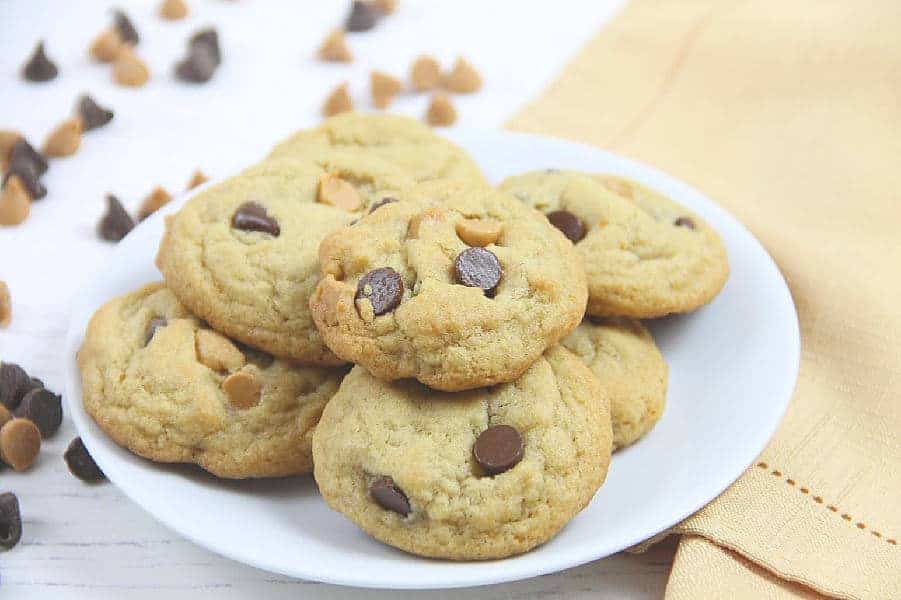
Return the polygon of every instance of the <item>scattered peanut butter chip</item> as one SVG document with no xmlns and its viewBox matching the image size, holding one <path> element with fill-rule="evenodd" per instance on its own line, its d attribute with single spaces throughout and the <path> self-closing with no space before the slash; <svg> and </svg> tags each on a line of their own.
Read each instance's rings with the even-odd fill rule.
<svg viewBox="0 0 901 600">
<path fill-rule="evenodd" d="M 43 154 L 50 157 L 62 157 L 69 156 L 75 153 L 80 146 L 83 127 L 81 117 L 73 117 L 64 121 L 53 130 L 44 143 Z"/>
<path fill-rule="evenodd" d="M 114 242 L 118 242 L 134 228 L 135 224 L 133 219 L 124 208 L 116 196 L 107 193 L 106 197 L 107 207 L 106 212 L 98 224 L 97 230 L 100 237 L 105 240 Z"/>
<path fill-rule="evenodd" d="M 394 13 L 397 9 L 398 4 L 398 0 L 373 0 L 372 4 L 375 9 L 382 13 L 382 15 L 389 15 Z"/>
<path fill-rule="evenodd" d="M 0 191 L 0 225 L 17 225 L 23 222 L 28 216 L 30 212 L 30 197 L 22 181 L 18 175 L 14 174 L 7 178 Z"/>
<path fill-rule="evenodd" d="M 128 16 L 121 10 L 114 10 L 114 26 L 123 41 L 133 46 L 138 44 L 140 40 L 138 33 Z"/>
<path fill-rule="evenodd" d="M 0 281 L 0 328 L 5 328 L 10 324 L 12 316 L 12 309 L 11 296 L 7 285 L 4 281 Z"/>
<path fill-rule="evenodd" d="M 126 46 L 119 53 L 113 65 L 112 75 L 115 83 L 129 87 L 141 87 L 146 84 L 150 77 L 150 71 L 146 64 L 136 55 L 132 49 Z"/>
<path fill-rule="evenodd" d="M 326 173 L 319 176 L 318 187 L 317 201 L 326 204 L 351 212 L 358 210 L 363 204 L 362 198 L 354 186 L 334 174 Z"/>
<path fill-rule="evenodd" d="M 208 181 L 208 177 L 204 173 L 198 169 L 193 174 L 187 185 L 186 189 L 189 190 L 199 186 Z"/>
<path fill-rule="evenodd" d="M 318 51 L 318 56 L 321 60 L 329 62 L 352 62 L 353 58 L 352 54 L 346 44 L 344 32 L 342 29 L 336 29 L 329 34 L 323 41 Z"/>
<path fill-rule="evenodd" d="M 157 186 L 143 201 L 138 212 L 138 221 L 143 221 L 166 204 L 171 201 L 172 197 L 164 188 Z"/>
<path fill-rule="evenodd" d="M 470 246 L 477 247 L 483 247 L 496 242 L 500 235 L 502 227 L 500 223 L 496 221 L 488 219 L 464 219 L 457 222 L 455 229 L 460 239 Z"/>
<path fill-rule="evenodd" d="M 442 93 L 436 93 L 432 98 L 426 114 L 426 121 L 433 126 L 448 126 L 453 124 L 457 118 L 457 113 L 448 96 Z"/>
<path fill-rule="evenodd" d="M 24 139 L 22 135 L 17 131 L 9 130 L 0 130 L 0 170 L 5 171 L 9 166 L 13 149 L 20 140 Z"/>
<path fill-rule="evenodd" d="M 400 92 L 402 85 L 401 81 L 389 74 L 375 70 L 371 74 L 371 93 L 374 105 L 380 109 L 385 109 L 390 105 L 396 95 Z"/>
<path fill-rule="evenodd" d="M 58 67 L 45 55 L 44 42 L 40 41 L 37 45 L 32 55 L 22 69 L 22 77 L 28 81 L 37 82 L 45 82 L 56 78 L 58 74 Z"/>
<path fill-rule="evenodd" d="M 12 418 L 0 428 L 0 459 L 16 471 L 24 471 L 31 467 L 38 455 L 41 444 L 41 435 L 36 425 L 27 419 L 21 418 Z"/>
<path fill-rule="evenodd" d="M 228 376 L 223 382 L 222 386 L 228 398 L 231 405 L 236 408 L 243 409 L 251 408 L 259 404 L 262 390 L 262 383 L 251 373 L 244 371 L 239 371 Z"/>
<path fill-rule="evenodd" d="M 13 418 L 9 410 L 4 404 L 0 404 L 0 428 L 7 422 Z"/>
<path fill-rule="evenodd" d="M 342 83 L 331 92 L 324 103 L 322 109 L 322 113 L 326 118 L 334 115 L 353 110 L 353 104 L 348 89 L 348 83 Z"/>
<path fill-rule="evenodd" d="M 200 329 L 195 336 L 195 349 L 198 360 L 203 364 L 216 371 L 236 371 L 245 365 L 245 355 L 227 338 L 212 330 Z"/>
<path fill-rule="evenodd" d="M 188 7 L 184 0 L 163 0 L 158 11 L 160 17 L 169 20 L 179 20 L 185 18 L 188 14 Z"/>
<path fill-rule="evenodd" d="M 475 68 L 467 61 L 461 57 L 457 57 L 452 69 L 443 79 L 443 86 L 450 91 L 457 93 L 473 93 L 477 91 L 481 88 L 482 82 L 481 76 Z"/>
<path fill-rule="evenodd" d="M 76 106 L 76 112 L 81 118 L 84 131 L 87 131 L 101 127 L 108 123 L 113 119 L 114 115 L 113 111 L 99 105 L 91 96 L 85 94 L 80 97 Z"/>
<path fill-rule="evenodd" d="M 345 22 L 345 29 L 350 32 L 358 32 L 367 31 L 373 28 L 376 24 L 379 15 L 370 2 L 361 0 L 353 0 L 351 10 Z"/>
<path fill-rule="evenodd" d="M 100 62 L 108 63 L 114 61 L 124 47 L 124 43 L 116 28 L 110 28 L 103 31 L 94 39 L 89 48 L 89 53 L 92 58 Z"/>
<path fill-rule="evenodd" d="M 427 91 L 436 87 L 440 80 L 440 65 L 436 59 L 427 55 L 423 55 L 414 60 L 410 68 L 410 78 L 413 88 L 418 91 Z"/>
</svg>

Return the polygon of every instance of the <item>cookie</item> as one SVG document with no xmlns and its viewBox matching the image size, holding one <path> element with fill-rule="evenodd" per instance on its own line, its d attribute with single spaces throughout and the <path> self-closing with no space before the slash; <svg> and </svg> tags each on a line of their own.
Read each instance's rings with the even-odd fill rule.
<svg viewBox="0 0 901 600">
<path fill-rule="evenodd" d="M 668 367 L 648 330 L 638 321 L 625 318 L 591 318 L 584 321 L 560 343 L 581 359 L 600 380 L 605 393 L 609 398 L 614 450 L 630 445 L 652 429 L 662 415 L 665 406 L 668 382 Z"/>
<path fill-rule="evenodd" d="M 155 283 L 108 302 L 95 313 L 89 324 L 77 360 L 81 370 L 84 407 L 89 414 L 114 442 L 147 459 L 169 463 L 195 463 L 216 476 L 230 478 L 271 477 L 311 472 L 312 467 L 311 436 L 324 406 L 337 390 L 343 370 L 295 366 L 259 352 L 243 348 L 207 327 L 204 322 L 191 314 L 162 283 Z"/>
<path fill-rule="evenodd" d="M 525 552 L 551 538 L 585 506 L 605 479 L 610 459 L 612 433 L 606 397 L 596 377 L 573 355 L 559 345 L 550 349 L 514 383 L 457 393 L 438 393 L 412 381 L 386 382 L 355 366 L 323 413 L 313 441 L 315 476 L 320 491 L 331 508 L 341 512 L 377 540 L 422 556 L 463 560 L 500 558 Z"/>
<path fill-rule="evenodd" d="M 272 151 L 269 157 L 315 157 L 325 148 L 357 149 L 366 151 L 366 155 L 380 158 L 400 167 L 418 182 L 446 178 L 485 182 L 478 166 L 464 150 L 451 142 L 437 135 L 426 125 L 413 119 L 395 115 L 354 113 L 350 112 L 331 117 L 314 129 L 300 131 L 280 143 Z"/>
<path fill-rule="evenodd" d="M 318 245 L 327 234 L 345 225 L 366 212 L 370 205 L 412 184 L 400 170 L 380 160 L 330 150 L 330 156 L 316 160 L 283 160 L 263 162 L 235 177 L 204 190 L 166 221 L 166 229 L 156 260 L 169 288 L 191 311 L 228 336 L 275 355 L 314 365 L 327 366 L 342 363 L 323 343 L 309 312 L 309 298 L 319 278 Z"/>
<path fill-rule="evenodd" d="M 389 380 L 412 377 L 433 388 L 451 392 L 515 380 L 548 348 L 568 334 L 581 321 L 587 296 L 585 277 L 578 254 L 569 242 L 539 214 L 508 195 L 486 186 L 458 181 L 421 183 L 400 201 L 385 204 L 353 225 L 326 236 L 320 247 L 321 280 L 309 302 L 315 322 L 328 346 L 340 357 L 365 367 L 375 376 Z"/>
<path fill-rule="evenodd" d="M 692 311 L 711 301 L 725 284 L 729 271 L 727 255 L 719 236 L 700 217 L 661 195 L 622 179 L 622 190 L 632 190 L 628 197 L 611 191 L 610 185 L 583 173 L 549 170 L 532 172 L 508 178 L 499 187 L 542 212 L 571 239 L 584 259 L 589 289 L 588 311 L 591 315 L 648 318 Z"/>
</svg>

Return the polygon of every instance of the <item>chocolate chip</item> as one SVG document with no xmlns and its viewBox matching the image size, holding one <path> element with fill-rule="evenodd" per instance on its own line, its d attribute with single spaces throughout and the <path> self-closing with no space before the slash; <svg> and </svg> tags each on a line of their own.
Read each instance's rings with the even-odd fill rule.
<svg viewBox="0 0 901 600">
<path fill-rule="evenodd" d="M 368 2 L 356 0 L 352 4 L 351 10 L 345 22 L 345 29 L 350 32 L 358 32 L 367 31 L 373 28 L 376 24 L 379 14 Z"/>
<path fill-rule="evenodd" d="M 674 221 L 674 225 L 677 226 L 685 227 L 692 230 L 696 229 L 696 224 L 690 217 L 680 216 Z"/>
<path fill-rule="evenodd" d="M 58 74 L 58 67 L 46 56 L 44 48 L 44 42 L 40 41 L 37 45 L 32 55 L 21 71 L 24 79 L 34 82 L 45 82 L 54 79 Z"/>
<path fill-rule="evenodd" d="M 216 67 L 221 64 L 221 52 L 219 42 L 218 34 L 216 30 L 212 28 L 208 28 L 197 32 L 189 39 L 189 44 L 192 48 L 202 46 L 209 49 Z"/>
<path fill-rule="evenodd" d="M 461 252 L 454 261 L 454 268 L 457 282 L 465 286 L 479 288 L 488 293 L 492 293 L 500 282 L 502 275 L 502 268 L 496 256 L 490 251 L 480 247 L 470 247 Z"/>
<path fill-rule="evenodd" d="M 114 115 L 113 111 L 102 107 L 90 96 L 86 94 L 80 97 L 77 106 L 77 111 L 82 120 L 83 127 L 85 131 L 91 130 L 102 126 L 108 123 L 113 119 Z"/>
<path fill-rule="evenodd" d="M 16 417 L 28 419 L 36 425 L 41 434 L 42 440 L 51 437 L 59 429 L 62 419 L 62 409 L 60 396 L 44 388 L 35 388 L 28 392 L 24 397 L 14 413 Z"/>
<path fill-rule="evenodd" d="M 489 474 L 494 475 L 508 470 L 516 465 L 522 459 L 524 451 L 524 442 L 519 432 L 514 428 L 508 425 L 496 425 L 488 428 L 479 435 L 472 448 L 473 455 L 478 464 Z"/>
<path fill-rule="evenodd" d="M 0 401 L 5 407 L 11 411 L 15 410 L 19 405 L 23 397 L 34 387 L 28 374 L 18 365 L 14 363 L 0 363 Z"/>
<path fill-rule="evenodd" d="M 132 45 L 137 45 L 140 40 L 139 34 L 130 20 L 122 10 L 118 9 L 114 11 L 114 25 L 121 39 L 125 42 Z"/>
<path fill-rule="evenodd" d="M 10 155 L 9 162 L 11 168 L 15 165 L 22 164 L 29 165 L 35 173 L 39 176 L 43 175 L 48 169 L 48 164 L 45 158 L 39 152 L 34 149 L 32 145 L 23 138 L 17 141 L 12 150 Z"/>
<path fill-rule="evenodd" d="M 22 530 L 22 524 L 18 498 L 14 493 L 8 492 L 0 494 L 0 544 L 3 548 L 10 549 L 17 545 L 21 538 Z"/>
<path fill-rule="evenodd" d="M 145 335 L 145 346 L 149 344 L 158 329 L 167 325 L 167 319 L 162 317 L 153 317 L 150 321 L 147 327 Z"/>
<path fill-rule="evenodd" d="M 8 180 L 15 175 L 23 185 L 26 192 L 32 201 L 38 200 L 46 196 L 47 192 L 46 187 L 40 182 L 39 177 L 32 165 L 21 163 L 17 164 L 13 163 L 9 168 L 5 174 L 0 185 L 5 186 Z"/>
<path fill-rule="evenodd" d="M 575 244 L 584 238 L 585 234 L 585 228 L 581 220 L 572 213 L 565 210 L 559 210 L 546 214 L 550 223 L 564 234 L 569 240 Z"/>
<path fill-rule="evenodd" d="M 114 242 L 118 242 L 134 228 L 135 224 L 133 219 L 124 208 L 118 199 L 112 194 L 106 194 L 107 208 L 106 212 L 99 222 L 97 230 L 100 237 L 105 240 Z"/>
<path fill-rule="evenodd" d="M 206 44 L 192 45 L 187 57 L 176 64 L 175 73 L 180 80 L 193 83 L 205 83 L 211 79 L 217 67 L 217 63 L 213 54 L 214 50 Z"/>
<path fill-rule="evenodd" d="M 277 221 L 268 215 L 266 208 L 259 204 L 251 201 L 240 205 L 233 216 L 231 224 L 235 228 L 246 231 L 257 231 L 267 233 L 277 237 L 280 235 L 280 227 Z"/>
<path fill-rule="evenodd" d="M 403 516 L 407 516 L 411 510 L 409 501 L 405 493 L 396 485 L 391 477 L 384 476 L 373 481 L 369 488 L 369 492 L 374 501 L 383 508 L 397 513 Z"/>
<path fill-rule="evenodd" d="M 75 437 L 69 445 L 64 454 L 64 459 L 71 473 L 78 478 L 85 482 L 94 483 L 102 481 L 107 478 L 103 472 L 89 454 L 80 437 Z"/>
<path fill-rule="evenodd" d="M 382 267 L 369 272 L 361 278 L 358 284 L 355 299 L 366 298 L 371 302 L 375 316 L 384 314 L 393 310 L 399 305 L 402 299 L 404 290 L 404 284 L 400 274 L 390 267 Z"/>
<path fill-rule="evenodd" d="M 380 200 L 376 202 L 370 207 L 369 212 L 370 214 L 374 212 L 381 207 L 391 203 L 397 202 L 397 199 L 392 197 L 385 197 Z"/>
</svg>

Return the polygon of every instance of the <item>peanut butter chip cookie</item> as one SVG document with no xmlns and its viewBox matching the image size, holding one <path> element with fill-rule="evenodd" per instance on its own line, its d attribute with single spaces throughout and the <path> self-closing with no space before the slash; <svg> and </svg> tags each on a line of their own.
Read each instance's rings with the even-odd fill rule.
<svg viewBox="0 0 901 600">
<path fill-rule="evenodd" d="M 610 402 L 614 449 L 618 449 L 633 443 L 652 429 L 663 414 L 668 386 L 668 367 L 648 330 L 635 320 L 623 318 L 590 318 L 585 321 L 560 343 L 579 357 L 598 377 Z"/>
<path fill-rule="evenodd" d="M 508 178 L 499 187 L 547 215 L 549 221 L 570 239 L 584 259 L 589 289 L 588 312 L 593 315 L 647 318 L 692 311 L 711 301 L 725 284 L 729 271 L 726 251 L 717 233 L 696 215 L 665 197 L 628 180 L 604 176 L 597 178 L 582 173 L 550 170 L 532 172 Z"/>
<path fill-rule="evenodd" d="M 547 351 L 514 383 L 457 393 L 438 393 L 412 381 L 388 382 L 375 378 L 359 366 L 352 369 L 325 410 L 313 438 L 315 478 L 325 501 L 379 541 L 422 556 L 463 560 L 500 558 L 521 553 L 549 540 L 587 504 L 606 477 L 610 458 L 612 434 L 606 396 L 596 377 L 578 359 L 559 345 Z"/>
<path fill-rule="evenodd" d="M 257 362 L 253 353 L 244 354 L 239 346 L 210 329 L 183 306 L 168 289 L 158 282 L 111 301 L 98 310 L 90 322 L 77 360 L 82 374 L 84 406 L 89 414 L 116 443 L 145 458 L 160 462 L 195 463 L 218 477 L 237 478 L 281 476 L 312 471 L 311 441 L 313 430 L 327 401 L 337 391 L 342 370 L 294 366 L 282 361 Z"/>
<path fill-rule="evenodd" d="M 572 244 L 540 215 L 512 197 L 483 185 L 454 181 L 421 183 L 396 202 L 385 204 L 353 225 L 328 235 L 320 246 L 321 280 L 309 302 L 316 324 L 328 346 L 340 357 L 361 365 L 378 377 L 389 379 L 412 377 L 433 388 L 454 391 L 511 381 L 524 372 L 543 352 L 575 328 L 583 316 L 587 293 L 582 264 Z M 475 240 L 486 245 L 470 246 L 460 234 L 461 223 L 477 219 L 492 223 L 495 234 Z"/>
<path fill-rule="evenodd" d="M 347 224 L 366 211 L 368 206 L 412 184 L 398 169 L 380 161 L 331 150 L 315 161 L 276 160 L 259 164 L 240 175 L 201 192 L 168 220 L 156 262 L 173 293 L 193 312 L 230 337 L 273 354 L 314 365 L 329 366 L 343 362 L 325 346 L 309 312 L 309 299 L 319 279 L 318 248 L 323 237 Z M 336 205 L 321 198 L 320 181 L 324 175 L 339 180 L 356 199 L 356 205 Z"/>
</svg>

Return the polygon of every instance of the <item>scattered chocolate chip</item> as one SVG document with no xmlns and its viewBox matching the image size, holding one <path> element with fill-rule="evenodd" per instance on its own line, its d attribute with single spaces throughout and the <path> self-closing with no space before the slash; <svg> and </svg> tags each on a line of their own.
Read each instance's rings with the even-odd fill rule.
<svg viewBox="0 0 901 600">
<path fill-rule="evenodd" d="M 551 224 L 563 233 L 569 240 L 575 244 L 584 238 L 585 234 L 585 228 L 581 220 L 571 212 L 564 210 L 558 210 L 547 214 L 547 217 Z"/>
<path fill-rule="evenodd" d="M 39 453 L 41 444 L 41 435 L 36 425 L 29 420 L 22 418 L 14 418 L 0 427 L 0 459 L 17 471 L 25 471 L 33 465 Z"/>
<path fill-rule="evenodd" d="M 135 224 L 133 219 L 124 208 L 118 199 L 112 194 L 106 194 L 107 210 L 98 225 L 98 233 L 101 238 L 108 241 L 117 242 L 123 238 L 134 228 Z"/>
<path fill-rule="evenodd" d="M 43 381 L 38 378 L 35 377 L 31 377 L 30 380 L 31 385 L 31 389 L 37 388 L 40 387 L 45 387 Z"/>
<path fill-rule="evenodd" d="M 0 184 L 4 187 L 15 177 L 31 201 L 38 200 L 46 196 L 47 191 L 44 185 L 40 182 L 39 177 L 32 165 L 23 163 L 11 165 L 5 174 Z"/>
<path fill-rule="evenodd" d="M 175 73 L 180 80 L 193 83 L 205 83 L 211 79 L 216 69 L 217 63 L 213 53 L 213 49 L 203 43 L 196 45 L 192 45 L 186 58 L 176 64 Z"/>
<path fill-rule="evenodd" d="M 42 387 L 33 389 L 26 394 L 13 414 L 17 417 L 28 419 L 36 425 L 41 434 L 42 440 L 51 437 L 59 429 L 62 419 L 61 397 Z"/>
<path fill-rule="evenodd" d="M 399 273 L 390 267 L 381 267 L 369 272 L 359 280 L 355 297 L 356 299 L 365 298 L 369 300 L 373 308 L 374 315 L 378 316 L 394 310 L 401 302 L 404 290 L 404 283 Z"/>
<path fill-rule="evenodd" d="M 231 223 L 234 228 L 246 231 L 257 231 L 267 233 L 277 237 L 280 235 L 280 227 L 277 221 L 268 215 L 266 208 L 259 204 L 251 201 L 252 202 L 246 202 L 239 207 L 234 214 Z"/>
<path fill-rule="evenodd" d="M 44 48 L 44 42 L 40 41 L 37 45 L 32 55 L 21 71 L 24 79 L 34 82 L 45 82 L 54 79 L 58 74 L 58 67 L 46 56 Z"/>
<path fill-rule="evenodd" d="M 125 42 L 132 45 L 137 45 L 140 40 L 139 34 L 126 14 L 121 10 L 118 9 L 114 11 L 114 25 L 121 39 Z"/>
<path fill-rule="evenodd" d="M 221 52 L 219 42 L 218 34 L 216 30 L 212 28 L 208 28 L 195 33 L 190 39 L 188 44 L 192 47 L 205 47 L 210 50 L 216 66 L 221 65 Z"/>
<path fill-rule="evenodd" d="M 379 14 L 367 1 L 355 0 L 352 4 L 350 12 L 345 22 L 345 29 L 350 32 L 358 32 L 367 31 L 373 28 L 376 24 Z"/>
<path fill-rule="evenodd" d="M 7 492 L 0 495 L 0 546 L 10 549 L 17 545 L 21 538 L 22 530 L 22 524 L 18 498 L 14 493 Z"/>
<path fill-rule="evenodd" d="M 369 492 L 374 501 L 384 509 L 395 512 L 403 516 L 407 516 L 411 510 L 409 501 L 405 493 L 396 485 L 391 477 L 384 476 L 373 481 L 369 488 Z"/>
<path fill-rule="evenodd" d="M 397 199 L 390 197 L 385 197 L 380 200 L 376 202 L 370 207 L 369 212 L 370 214 L 374 212 L 378 209 L 387 204 L 397 202 Z"/>
<path fill-rule="evenodd" d="M 102 107 L 90 96 L 86 94 L 80 97 L 77 104 L 77 112 L 82 120 L 84 130 L 86 131 L 98 128 L 108 123 L 113 119 L 114 115 L 113 111 Z"/>
<path fill-rule="evenodd" d="M 502 268 L 496 256 L 490 251 L 480 247 L 471 247 L 462 251 L 456 258 L 454 262 L 454 268 L 457 281 L 461 284 L 470 287 L 480 288 L 487 293 L 492 293 L 500 282 L 502 275 Z"/>
<path fill-rule="evenodd" d="M 64 459 L 71 473 L 82 481 L 93 483 L 99 482 L 106 479 L 105 475 L 90 455 L 85 447 L 81 438 L 76 436 L 69 445 L 64 454 Z"/>
<path fill-rule="evenodd" d="M 696 224 L 691 218 L 683 216 L 679 216 L 674 222 L 675 226 L 685 227 L 692 230 L 696 229 Z"/>
<path fill-rule="evenodd" d="M 28 373 L 18 365 L 14 363 L 0 363 L 0 404 L 2 404 L 11 411 L 15 410 L 19 405 L 23 397 L 34 387 Z"/>
<path fill-rule="evenodd" d="M 147 327 L 145 337 L 145 341 L 144 346 L 148 345 L 153 338 L 155 334 L 158 329 L 167 325 L 167 319 L 160 317 L 153 317 L 150 321 Z"/>
<path fill-rule="evenodd" d="M 516 429 L 508 425 L 496 425 L 488 428 L 479 435 L 472 448 L 473 455 L 478 464 L 489 474 L 494 475 L 508 470 L 516 465 L 522 459 L 524 451 L 524 442 L 522 437 Z"/>
<path fill-rule="evenodd" d="M 17 141 L 12 150 L 9 158 L 10 170 L 16 165 L 29 165 L 38 176 L 43 175 L 48 169 L 48 164 L 45 158 L 30 145 L 23 137 Z"/>
</svg>

